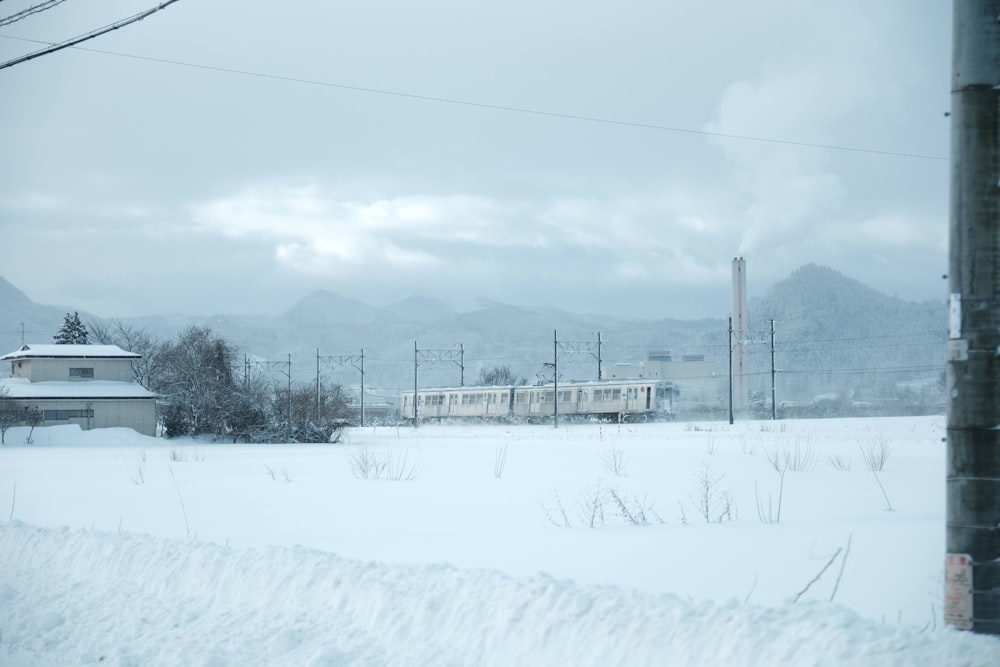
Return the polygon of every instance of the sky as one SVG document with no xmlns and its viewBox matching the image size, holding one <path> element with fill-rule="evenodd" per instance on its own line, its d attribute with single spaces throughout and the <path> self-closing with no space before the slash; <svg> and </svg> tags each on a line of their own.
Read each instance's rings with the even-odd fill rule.
<svg viewBox="0 0 1000 667">
<path fill-rule="evenodd" d="M 731 258 L 745 256 L 751 298 L 809 262 L 831 267 L 888 294 L 911 300 L 943 298 L 947 259 L 950 3 L 868 2 L 683 2 L 668 0 L 473 3 L 453 2 L 257 3 L 182 0 L 145 19 L 72 48 L 0 70 L 0 222 L 4 248 L 0 274 L 38 303 L 66 306 L 109 318 L 156 314 L 278 314 L 319 288 L 382 306 L 416 294 L 464 304 L 481 297 L 518 305 L 653 318 L 725 317 L 730 309 Z M 69 2 L 0 28 L 0 60 L 5 61 L 128 17 L 155 4 L 152 0 L 119 0 L 100 3 Z M 32 0 L 8 0 L 0 18 L 37 3 Z"/>
</svg>

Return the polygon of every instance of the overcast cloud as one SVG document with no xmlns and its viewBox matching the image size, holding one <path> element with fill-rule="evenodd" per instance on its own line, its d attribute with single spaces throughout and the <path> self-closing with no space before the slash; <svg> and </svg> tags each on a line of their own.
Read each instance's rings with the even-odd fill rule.
<svg viewBox="0 0 1000 667">
<path fill-rule="evenodd" d="M 4 242 L 1 275 L 39 302 L 63 305 L 105 316 L 278 312 L 320 287 L 380 305 L 415 294 L 460 301 L 483 297 L 521 305 L 549 304 L 589 312 L 684 318 L 728 315 L 730 259 L 745 256 L 751 296 L 808 262 L 828 265 L 890 294 L 917 300 L 943 297 L 946 265 L 948 161 L 803 146 L 793 142 L 947 158 L 951 3 L 876 2 L 547 2 L 510 0 L 487 7 L 465 2 L 268 3 L 180 1 L 152 17 L 82 45 L 121 55 L 69 49 L 0 71 L 0 225 Z M 71 2 L 0 29 L 0 59 L 8 59 L 59 41 L 152 7 L 152 0 L 122 0 L 100 3 Z M 387 92 L 690 130 L 679 132 L 504 110 L 226 72 L 213 67 Z M 35 3 L 13 0 L 3 3 L 3 17 Z"/>
</svg>

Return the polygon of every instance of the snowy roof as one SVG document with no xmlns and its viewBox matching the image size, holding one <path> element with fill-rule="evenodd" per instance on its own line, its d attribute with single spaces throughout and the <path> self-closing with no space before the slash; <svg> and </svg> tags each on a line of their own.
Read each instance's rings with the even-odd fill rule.
<svg viewBox="0 0 1000 667">
<path fill-rule="evenodd" d="M 139 359 L 141 355 L 126 351 L 115 345 L 49 344 L 26 344 L 16 351 L 2 356 L 0 360 L 7 361 L 28 358 L 116 358 Z"/>
<path fill-rule="evenodd" d="M 7 388 L 7 397 L 11 399 L 131 399 L 154 399 L 157 395 L 136 383 L 113 381 L 57 381 L 31 382 L 25 378 L 8 378 L 0 380 L 0 392 Z"/>
</svg>

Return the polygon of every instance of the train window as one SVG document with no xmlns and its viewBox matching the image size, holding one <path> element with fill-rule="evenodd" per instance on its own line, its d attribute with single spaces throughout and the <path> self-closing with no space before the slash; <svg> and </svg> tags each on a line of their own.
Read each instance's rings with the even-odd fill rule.
<svg viewBox="0 0 1000 667">
<path fill-rule="evenodd" d="M 521 404 L 525 403 L 526 398 L 526 394 L 524 392 L 520 392 L 515 395 L 515 403 Z"/>
<path fill-rule="evenodd" d="M 611 399 L 614 400 L 620 400 L 621 396 L 621 390 L 619 389 L 613 389 Z"/>
<path fill-rule="evenodd" d="M 505 392 L 500 395 L 500 402 L 504 404 L 506 404 L 508 400 L 508 396 Z"/>
</svg>

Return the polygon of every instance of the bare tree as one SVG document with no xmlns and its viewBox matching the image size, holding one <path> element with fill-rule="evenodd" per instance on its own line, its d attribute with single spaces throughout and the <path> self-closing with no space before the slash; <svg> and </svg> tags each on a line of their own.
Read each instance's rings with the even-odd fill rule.
<svg viewBox="0 0 1000 667">
<path fill-rule="evenodd" d="M 226 408 L 226 418 L 227 436 L 232 437 L 233 444 L 242 440 L 246 443 L 268 441 L 275 427 L 269 409 L 270 405 L 271 387 L 258 375 L 246 378 L 239 382 L 230 396 Z"/>
<path fill-rule="evenodd" d="M 5 445 L 5 437 L 7 429 L 18 422 L 17 408 L 9 396 L 9 387 L 4 384 L 0 384 L 0 445 Z"/>
<path fill-rule="evenodd" d="M 124 350 L 142 355 L 140 359 L 133 360 L 132 365 L 133 375 L 136 381 L 145 388 L 150 389 L 152 384 L 150 375 L 156 364 L 156 356 L 161 344 L 158 338 L 145 328 L 133 326 L 115 318 L 108 320 L 94 320 L 87 323 L 92 342 L 107 345 L 116 345 Z"/>
<path fill-rule="evenodd" d="M 483 386 L 523 385 L 527 383 L 527 379 L 517 375 L 509 366 L 503 365 L 488 369 L 484 368 L 480 370 L 476 385 Z"/>
<path fill-rule="evenodd" d="M 317 399 L 315 387 L 293 387 L 289 398 L 288 388 L 276 384 L 272 390 L 271 411 L 275 423 L 288 424 L 282 431 L 294 442 L 327 442 L 338 426 L 350 417 L 350 398 L 341 386 L 336 384 L 323 387 L 319 400 L 319 408 L 317 412 Z"/>
<path fill-rule="evenodd" d="M 26 444 L 32 444 L 33 440 L 33 430 L 43 422 L 44 412 L 38 407 L 33 405 L 24 407 L 25 421 L 30 428 L 25 441 Z"/>
<path fill-rule="evenodd" d="M 213 333 L 210 328 L 192 326 L 180 333 L 176 342 L 166 342 L 159 347 L 149 371 L 152 390 L 163 395 L 163 417 L 167 436 L 209 433 L 224 434 L 226 430 L 226 409 L 238 387 L 232 371 L 237 355 L 235 346 Z"/>
</svg>

